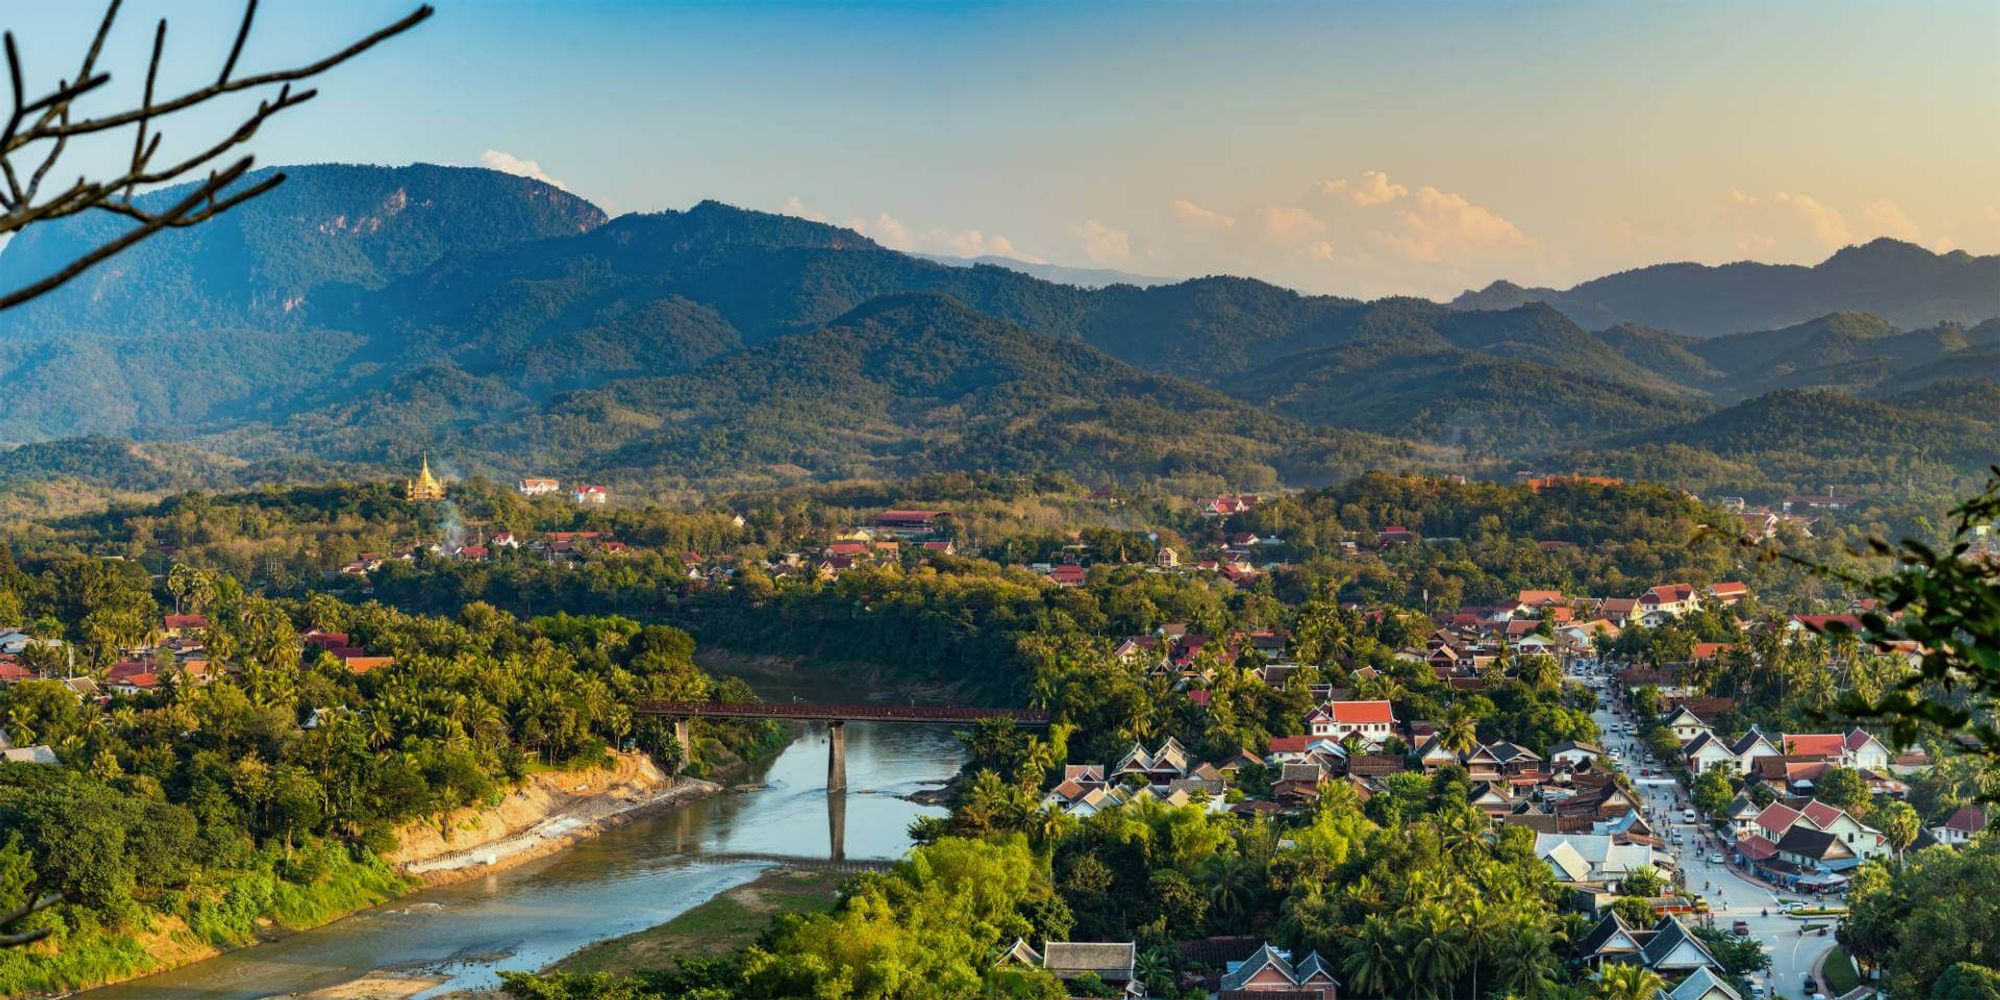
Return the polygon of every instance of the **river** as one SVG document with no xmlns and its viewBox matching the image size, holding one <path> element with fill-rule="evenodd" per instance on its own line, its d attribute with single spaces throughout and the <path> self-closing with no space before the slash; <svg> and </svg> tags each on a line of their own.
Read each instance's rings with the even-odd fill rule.
<svg viewBox="0 0 2000 1000">
<path fill-rule="evenodd" d="M 842 821 L 844 858 L 893 859 L 908 849 L 907 825 L 918 816 L 943 812 L 897 798 L 952 775 L 963 756 L 948 727 L 848 724 L 846 738 L 849 793 L 832 803 L 824 790 L 827 756 L 824 727 L 808 728 L 758 775 L 746 780 L 766 783 L 760 790 L 722 795 L 630 823 L 545 858 L 462 883 L 424 890 L 315 929 L 160 974 L 83 993 L 90 1000 L 246 1000 L 340 984 L 379 968 L 435 972 L 452 978 L 429 995 L 498 984 L 498 971 L 537 968 L 594 941 L 654 926 L 756 876 L 771 861 L 744 859 L 741 854 L 826 859 L 833 855 L 835 821 Z"/>
</svg>

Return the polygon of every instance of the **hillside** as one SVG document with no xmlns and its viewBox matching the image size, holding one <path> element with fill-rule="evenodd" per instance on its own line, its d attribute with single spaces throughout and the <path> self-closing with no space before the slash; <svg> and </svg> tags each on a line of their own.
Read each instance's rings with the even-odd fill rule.
<svg viewBox="0 0 2000 1000">
<path fill-rule="evenodd" d="M 276 190 L 198 227 L 161 233 L 49 295 L 0 316 L 0 339 L 80 331 L 133 334 L 231 327 L 297 329 L 304 311 L 328 293 L 377 288 L 447 258 L 536 238 L 572 234 L 599 226 L 606 216 L 592 204 L 540 182 L 487 170 L 418 164 L 399 168 L 335 165 L 286 168 L 287 178 Z M 124 217 L 95 213 L 33 226 L 0 252 L 0 286 L 13 287 L 48 273 L 86 248 L 121 233 L 131 224 Z M 186 190 L 185 184 L 146 194 L 141 203 L 172 203 Z M 249 174 L 241 183 L 251 184 L 272 170 Z"/>
<path fill-rule="evenodd" d="M 1907 328 L 1950 322 L 1969 324 L 2000 316 L 2000 255 L 1974 256 L 1961 251 L 1938 254 L 1912 244 L 1884 238 L 1838 251 L 1822 263 L 1810 267 L 1743 262 L 1712 266 L 1689 263 L 1661 264 L 1594 279 L 1565 290 L 1523 287 L 1502 281 L 1461 295 L 1451 302 L 1455 308 L 1481 310 L 1513 307 L 1532 301 L 1546 302 L 1587 327 L 1634 323 L 1702 337 L 1788 326 L 1836 312 L 1866 312 Z"/>
<path fill-rule="evenodd" d="M 1983 404 L 1936 406 L 1859 399 L 1833 390 L 1779 390 L 1685 423 L 1612 440 L 1601 446 L 1560 457 L 1561 467 L 1672 483 L 1703 492 L 1713 491 L 1765 498 L 1795 492 L 1918 493 L 1949 495 L 1973 488 L 1982 470 L 2000 455 L 2000 410 L 1984 404 L 1996 400 L 1992 385 L 1963 382 L 1953 389 L 1957 402 Z"/>
<path fill-rule="evenodd" d="M 404 455 L 427 439 L 491 465 L 561 469 L 584 456 L 597 472 L 628 481 L 711 484 L 919 473 L 945 467 L 1007 472 L 1061 471 L 1092 481 L 1203 477 L 1222 483 L 1324 482 L 1371 467 L 1397 468 L 1437 456 L 1425 450 L 1359 433 L 1307 428 L 1178 379 L 1141 372 L 1085 345 L 1046 337 L 988 317 L 946 296 L 916 294 L 879 298 L 821 328 L 778 338 L 678 375 L 617 380 L 540 405 L 501 394 L 471 398 L 483 383 L 440 368 L 398 383 L 397 402 L 309 414 L 274 431 L 279 448 Z M 440 419 L 446 407 L 482 412 L 481 419 Z"/>
<path fill-rule="evenodd" d="M 0 440 L 36 442 L 92 435 L 183 444 L 243 465 L 238 477 L 310 477 L 324 470 L 403 465 L 425 449 L 497 476 L 537 473 L 683 486 L 972 468 L 1066 472 L 1084 479 L 1189 478 L 1217 485 L 1310 481 L 1366 465 L 1518 469 L 1673 451 L 1662 472 L 1769 461 L 1804 476 L 1818 461 L 1848 473 L 1868 448 L 1796 453 L 1731 437 L 1726 422 L 1774 392 L 1830 387 L 1852 404 L 1885 405 L 1932 469 L 1978 467 L 2000 448 L 1987 423 L 1899 397 L 1929 385 L 1971 381 L 1953 394 L 1969 402 L 2000 377 L 2000 321 L 1909 327 L 1857 311 L 1816 314 L 1777 329 L 1708 337 L 1639 322 L 1580 324 L 1561 304 L 1524 297 L 1474 310 L 1403 297 L 1370 302 L 1301 294 L 1250 278 L 1210 277 L 1154 286 L 1076 287 L 990 264 L 948 265 L 889 250 L 849 229 L 713 203 L 607 220 L 592 205 L 532 181 L 471 168 L 303 166 L 278 191 L 211 226 L 125 258 L 98 279 L 0 319 Z M 25 273 L 105 222 L 85 219 L 39 228 L 0 252 L 0 273 Z M 1952 258 L 1872 244 L 1820 267 L 1855 270 L 1875 259 L 1949 269 Z M 1762 413 L 1793 413 L 1805 397 L 1781 396 Z M 1923 422 L 1937 423 L 1940 442 L 1921 441 Z"/>
</svg>

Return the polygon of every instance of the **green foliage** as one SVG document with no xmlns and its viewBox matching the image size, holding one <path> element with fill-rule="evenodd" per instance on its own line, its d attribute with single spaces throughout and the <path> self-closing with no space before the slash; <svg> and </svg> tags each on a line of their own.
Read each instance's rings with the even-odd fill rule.
<svg viewBox="0 0 2000 1000">
<path fill-rule="evenodd" d="M 1849 894 L 1850 912 L 1838 930 L 1841 944 L 1858 960 L 1885 968 L 1885 986 L 1898 996 L 1929 996 L 1955 965 L 1968 959 L 1979 965 L 2000 953 L 2000 908 L 1988 888 L 2000 880 L 2000 839 L 1980 837 L 1962 849 L 1934 848 L 1912 853 L 1896 868 L 1872 862 L 1858 871 Z"/>
</svg>

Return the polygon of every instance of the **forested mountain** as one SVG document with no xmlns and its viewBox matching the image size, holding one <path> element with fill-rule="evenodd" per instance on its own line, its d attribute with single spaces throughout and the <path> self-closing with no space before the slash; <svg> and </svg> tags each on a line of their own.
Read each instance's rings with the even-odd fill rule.
<svg viewBox="0 0 2000 1000">
<path fill-rule="evenodd" d="M 1588 281 L 1566 290 L 1527 288 L 1503 281 L 1461 295 L 1451 304 L 1464 309 L 1508 308 L 1532 301 L 1547 302 L 1582 324 L 1594 327 L 1630 322 L 1702 337 L 1785 326 L 1833 312 L 1868 312 L 1903 327 L 1924 327 L 1944 322 L 1975 323 L 2000 315 L 2000 255 L 1974 256 L 1961 251 L 1939 254 L 1903 241 L 1881 238 L 1864 245 L 1846 247 L 1814 267 L 1741 262 L 1717 266 L 1683 263 L 1654 265 Z"/>
<path fill-rule="evenodd" d="M 225 213 L 205 225 L 163 232 L 48 295 L 0 315 L 0 338 L 70 332 L 137 334 L 238 326 L 297 329 L 304 307 L 314 305 L 323 290 L 376 288 L 450 257 L 534 238 L 573 234 L 602 225 L 605 214 L 587 201 L 539 182 L 487 170 L 418 164 L 399 168 L 331 164 L 286 168 L 287 179 L 275 192 Z M 52 272 L 80 252 L 130 228 L 130 220 L 107 213 L 93 213 L 28 228 L 0 253 L 0 287 L 16 287 Z M 174 203 L 187 189 L 180 185 L 141 198 L 152 208 Z M 268 168 L 245 177 L 248 185 L 273 172 Z"/>
<path fill-rule="evenodd" d="M 1900 434 L 1933 422 L 1943 440 L 1913 453 L 1931 483 L 2000 450 L 1988 424 L 1904 396 L 1941 382 L 1968 404 L 2000 377 L 2000 321 L 1904 328 L 1872 315 L 1832 311 L 1772 330 L 1702 338 L 1638 312 L 1629 323 L 1579 324 L 1565 301 L 1509 301 L 1474 310 L 1403 297 L 1367 302 L 1303 294 L 1247 278 L 1211 277 L 1150 287 L 1081 288 L 986 264 L 954 267 L 887 249 L 846 228 L 704 202 L 689 209 L 606 219 L 589 203 L 530 180 L 474 169 L 305 166 L 277 191 L 212 225 L 146 247 L 77 286 L 0 319 L 0 438 L 24 442 L 102 434 L 188 443 L 252 474 L 310 474 L 324 463 L 403 464 L 424 449 L 494 475 L 541 473 L 673 486 L 968 468 L 1066 472 L 1086 478 L 1196 478 L 1216 485 L 1315 480 L 1363 466 L 1638 468 L 1636 456 L 1667 472 L 1726 469 L 1737 482 L 1758 462 L 1787 470 L 1762 481 L 1896 482 L 1866 471 L 1862 423 L 1829 419 L 1818 432 L 1846 442 L 1793 454 L 1812 434 L 1782 435 L 1766 446 L 1723 431 L 1764 418 L 1810 426 L 1808 404 L 1893 417 Z M 1846 286 L 1944 301 L 1930 277 L 1960 265 L 1915 249 L 1872 244 L 1802 273 L 1849 272 Z M 0 275 L 25 275 L 115 223 L 85 218 L 38 227 L 0 253 Z M 1907 286 L 1854 276 L 1872 259 L 1919 273 Z M 1765 394 L 1807 388 L 1838 388 L 1845 396 Z M 1791 273 L 1748 264 L 1729 275 Z"/>
</svg>

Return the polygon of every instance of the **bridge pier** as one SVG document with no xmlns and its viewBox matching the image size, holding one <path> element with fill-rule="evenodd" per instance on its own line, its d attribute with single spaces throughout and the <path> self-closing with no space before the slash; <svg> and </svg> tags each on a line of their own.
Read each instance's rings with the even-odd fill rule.
<svg viewBox="0 0 2000 1000">
<path fill-rule="evenodd" d="M 686 770 L 691 760 L 692 748 L 690 729 L 690 720 L 684 717 L 674 719 L 674 736 L 680 750 L 680 760 L 675 769 L 674 773 L 678 775 Z"/>
<path fill-rule="evenodd" d="M 829 753 L 827 787 L 828 793 L 843 792 L 847 789 L 847 778 L 845 760 L 844 731 L 844 721 L 837 720 L 828 722 L 829 742 Z"/>
<path fill-rule="evenodd" d="M 842 791 L 830 791 L 827 798 L 828 808 L 830 860 L 835 863 L 845 861 L 844 842 L 846 793 Z"/>
</svg>

